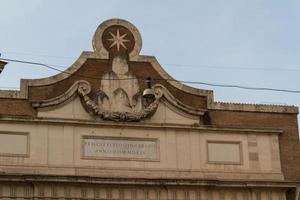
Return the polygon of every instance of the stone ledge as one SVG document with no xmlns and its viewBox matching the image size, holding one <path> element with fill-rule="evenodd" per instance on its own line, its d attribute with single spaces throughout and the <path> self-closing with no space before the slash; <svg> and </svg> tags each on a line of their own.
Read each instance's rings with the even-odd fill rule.
<svg viewBox="0 0 300 200">
<path fill-rule="evenodd" d="M 214 110 L 236 111 L 249 112 L 256 112 L 275 113 L 285 113 L 298 114 L 299 110 L 298 111 L 298 107 L 294 106 L 273 105 L 261 104 L 249 104 L 235 103 L 215 102 L 214 102 L 211 109 Z"/>
<path fill-rule="evenodd" d="M 20 94 L 20 91 L 18 90 L 0 90 L 0 98 L 15 98 L 13 99 L 18 98 L 22 98 Z"/>
<path fill-rule="evenodd" d="M 80 176 L 60 176 L 38 175 L 9 174 L 7 175 L 0 175 L 0 182 L 41 182 L 72 183 L 100 184 L 126 185 L 137 185 L 160 186 L 203 186 L 226 187 L 237 187 L 268 188 L 296 188 L 300 182 L 280 181 L 260 181 L 238 180 L 240 181 L 232 180 L 222 180 L 200 179 L 193 178 L 187 179 L 154 179 L 132 178 L 104 178 L 100 177 Z"/>
<path fill-rule="evenodd" d="M 258 172 L 244 171 L 236 172 L 232 171 L 228 172 L 223 171 L 223 172 L 203 170 L 177 169 L 152 169 L 130 168 L 97 167 L 87 166 L 80 167 L 72 166 L 40 166 L 36 165 L 22 166 L 13 165 L 7 166 L 2 165 L 1 168 L 0 176 L 4 175 L 17 174 L 26 176 L 30 175 L 35 176 L 67 176 L 82 177 L 101 178 L 105 178 L 109 179 L 118 177 L 124 179 L 141 179 L 139 178 L 148 179 L 164 179 L 168 180 L 177 179 L 188 180 L 192 179 L 199 180 L 207 180 L 222 181 L 226 180 L 243 181 L 284 181 L 284 178 L 282 174 L 273 172 L 273 173 L 264 171 Z"/>
<path fill-rule="evenodd" d="M 131 123 L 125 122 L 106 122 L 100 121 L 78 120 L 67 119 L 45 118 L 28 118 L 24 117 L 24 118 L 20 117 L 16 118 L 17 117 L 1 116 L 0 121 L 9 123 L 34 124 L 40 123 L 41 124 L 54 124 L 75 125 L 88 126 L 103 127 L 124 128 L 124 126 L 128 128 L 132 128 L 155 129 L 182 129 L 198 131 L 218 132 L 218 131 L 234 133 L 240 133 L 245 134 L 249 133 L 266 134 L 280 134 L 284 131 L 280 129 L 273 129 L 251 128 L 230 127 L 210 126 L 205 126 L 197 124 L 188 125 L 182 124 L 165 124 L 153 123 L 129 122 Z"/>
</svg>

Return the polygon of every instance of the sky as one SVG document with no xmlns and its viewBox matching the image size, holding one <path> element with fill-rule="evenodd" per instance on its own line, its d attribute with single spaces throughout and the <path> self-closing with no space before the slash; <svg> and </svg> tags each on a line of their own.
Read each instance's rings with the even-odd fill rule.
<svg viewBox="0 0 300 200">
<path fill-rule="evenodd" d="M 107 19 L 120 18 L 130 21 L 139 29 L 143 40 L 142 55 L 151 55 L 155 56 L 164 69 L 175 79 L 189 81 L 196 81 L 220 84 L 232 84 L 245 86 L 300 90 L 300 25 L 300 0 L 211 0 L 153 0 L 149 1 L 133 0 L 111 0 L 107 1 L 97 0 L 87 0 L 83 1 L 75 0 L 0 0 L 0 52 L 2 58 L 17 59 L 56 65 L 61 69 L 67 68 L 78 58 L 82 51 L 92 51 L 92 38 L 97 26 Z M 266 104 L 300 105 L 300 93 L 289 93 L 246 90 L 231 88 L 224 88 L 200 85 L 189 85 L 198 88 L 214 90 L 214 101 Z M 21 78 L 30 79 L 48 77 L 58 73 L 40 66 L 18 64 L 10 62 L 0 76 L 0 88 L 18 89 Z"/>
</svg>

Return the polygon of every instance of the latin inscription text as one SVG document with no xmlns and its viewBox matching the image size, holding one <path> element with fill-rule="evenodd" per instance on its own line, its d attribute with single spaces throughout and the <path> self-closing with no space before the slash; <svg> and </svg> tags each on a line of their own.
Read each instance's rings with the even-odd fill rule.
<svg viewBox="0 0 300 200">
<path fill-rule="evenodd" d="M 111 158 L 140 159 L 153 160 L 158 159 L 157 144 L 156 140 L 142 140 L 128 139 L 94 138 L 83 138 L 83 157 L 106 158 Z"/>
</svg>

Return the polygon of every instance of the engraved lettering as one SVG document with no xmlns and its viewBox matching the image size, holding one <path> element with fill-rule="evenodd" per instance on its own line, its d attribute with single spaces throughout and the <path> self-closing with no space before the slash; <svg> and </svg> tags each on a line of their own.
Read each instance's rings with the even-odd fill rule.
<svg viewBox="0 0 300 200">
<path fill-rule="evenodd" d="M 118 139 L 110 138 L 101 137 L 97 138 L 83 138 L 83 157 L 88 158 L 110 158 L 131 159 L 154 160 L 158 160 L 158 145 L 156 140 L 128 139 L 124 139 L 116 138 Z"/>
</svg>

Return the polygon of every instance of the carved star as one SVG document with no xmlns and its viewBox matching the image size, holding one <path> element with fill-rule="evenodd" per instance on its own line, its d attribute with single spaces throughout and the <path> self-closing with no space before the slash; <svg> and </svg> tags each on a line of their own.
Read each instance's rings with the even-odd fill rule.
<svg viewBox="0 0 300 200">
<path fill-rule="evenodd" d="M 117 51 L 121 50 L 120 49 L 120 45 L 121 46 L 125 49 L 127 49 L 127 48 L 124 43 L 127 42 L 131 41 L 130 40 L 124 39 L 127 35 L 128 34 L 124 34 L 120 36 L 119 29 L 117 29 L 117 31 L 116 35 L 111 32 L 110 31 L 110 35 L 113 37 L 106 40 L 113 42 L 112 43 L 110 46 L 110 48 L 114 47 L 115 46 L 117 47 Z"/>
</svg>

